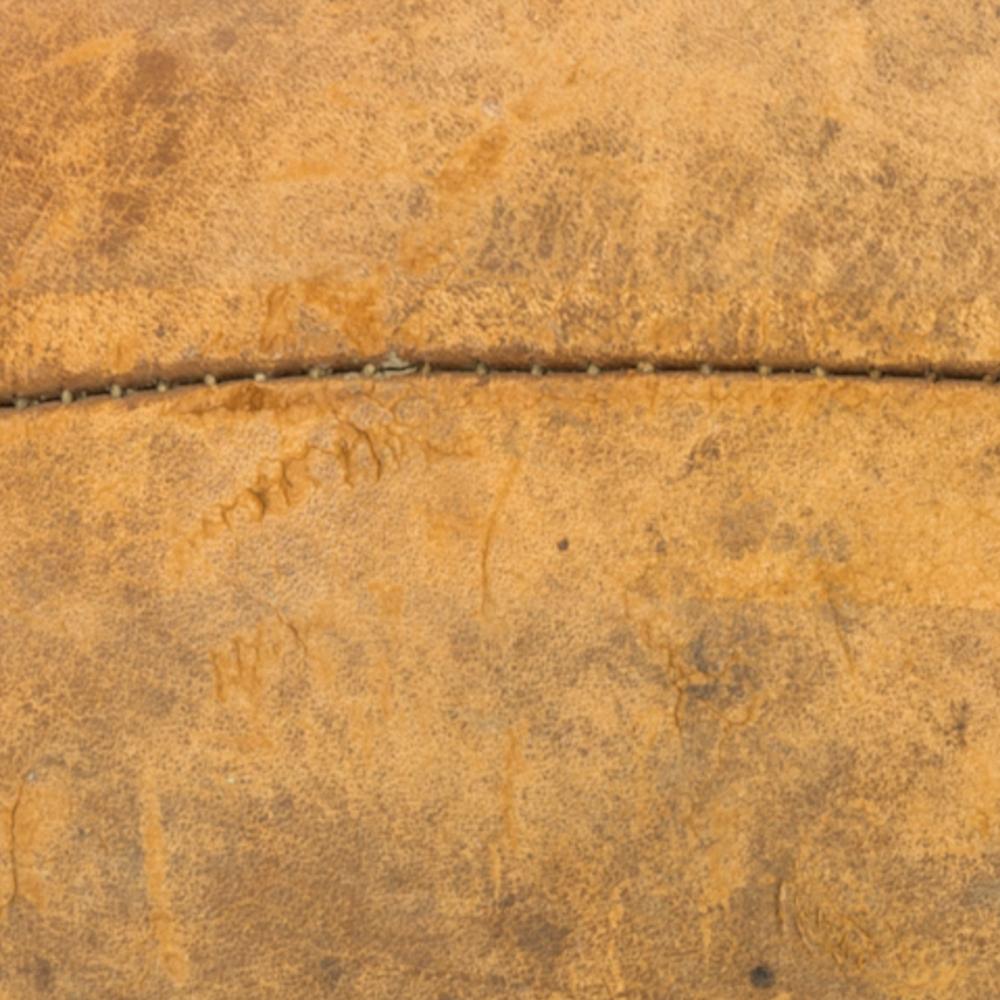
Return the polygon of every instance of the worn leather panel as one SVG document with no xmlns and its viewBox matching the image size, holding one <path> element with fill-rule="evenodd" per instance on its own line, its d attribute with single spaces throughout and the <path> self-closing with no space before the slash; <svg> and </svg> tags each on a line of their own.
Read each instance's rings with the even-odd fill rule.
<svg viewBox="0 0 1000 1000">
<path fill-rule="evenodd" d="M 996 533 L 1000 396 L 986 387 L 921 383 L 632 375 L 542 379 L 447 376 L 235 385 L 33 409 L 0 417 L 0 637 L 0 997 L 28 997 L 701 998 L 986 998 L 1000 994 L 998 828 L 1000 785 L 1000 536 Z"/>
<path fill-rule="evenodd" d="M 861 0 L 828 4 L 612 0 L 400 2 L 396 0 L 173 0 L 146 4 L 128 0 L 1 0 L 0 13 L 0 393 L 34 393 L 138 379 L 358 361 L 396 352 L 438 362 L 515 364 L 632 361 L 890 365 L 988 369 L 1000 362 L 999 258 L 995 251 L 1000 110 L 1000 17 L 992 3 Z"/>
</svg>

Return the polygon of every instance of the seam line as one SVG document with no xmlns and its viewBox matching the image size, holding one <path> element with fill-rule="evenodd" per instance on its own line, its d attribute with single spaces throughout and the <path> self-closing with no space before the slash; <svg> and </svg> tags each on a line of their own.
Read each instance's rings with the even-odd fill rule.
<svg viewBox="0 0 1000 1000">
<path fill-rule="evenodd" d="M 370 362 L 360 366 L 328 367 L 314 365 L 247 374 L 245 370 L 235 373 L 206 371 L 203 375 L 167 380 L 116 380 L 80 389 L 34 395 L 17 395 L 0 398 L 0 409 L 21 409 L 53 402 L 68 404 L 94 398 L 125 398 L 140 394 L 161 393 L 202 385 L 210 388 L 234 383 L 283 381 L 295 379 L 339 379 L 401 377 L 433 374 L 499 375 L 503 376 L 522 375 L 540 377 L 549 374 L 589 378 L 626 373 L 715 376 L 802 377 L 926 382 L 995 383 L 1000 377 L 1000 371 L 986 373 L 957 369 L 898 366 L 756 365 L 697 364 L 642 361 L 630 361 L 599 366 L 593 363 L 519 366 L 515 365 L 454 364 L 402 359 L 392 353 L 378 364 Z"/>
</svg>

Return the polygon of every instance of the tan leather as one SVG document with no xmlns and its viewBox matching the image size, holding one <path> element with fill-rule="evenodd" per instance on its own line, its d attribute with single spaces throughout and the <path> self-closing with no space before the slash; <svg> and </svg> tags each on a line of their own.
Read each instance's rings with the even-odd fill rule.
<svg viewBox="0 0 1000 1000">
<path fill-rule="evenodd" d="M 1000 394 L 973 384 L 605 373 L 596 377 L 431 375 L 235 383 L 0 413 L 0 1000 L 359 998 L 366 1000 L 739 1000 L 989 1000 L 1000 995 L 998 532 Z M 808 365 L 992 371 L 1000 358 L 997 237 L 1000 10 L 989 4 L 743 2 L 279 0 L 0 0 L 0 400 L 144 381 L 361 364 L 388 355 L 452 365 Z"/>
<path fill-rule="evenodd" d="M 992 3 L 928 4 L 907 0 L 837 3 L 664 0 L 397 3 L 386 0 L 171 0 L 167 2 L 2 0 L 0 46 L 0 394 L 49 392 L 122 380 L 303 366 L 315 360 L 348 365 L 389 351 L 439 362 L 548 363 L 631 361 L 839 364 L 993 368 L 1000 355 L 1000 258 L 996 253 L 1000 20 Z"/>
<path fill-rule="evenodd" d="M 0 417 L 0 623 L 3 691 L 0 712 L 0 996 L 5 997 L 711 998 L 986 998 L 997 994 L 1000 695 L 997 667 L 1000 554 L 996 518 L 1000 397 L 991 387 L 781 378 L 443 376 L 237 385 L 33 409 Z"/>
</svg>

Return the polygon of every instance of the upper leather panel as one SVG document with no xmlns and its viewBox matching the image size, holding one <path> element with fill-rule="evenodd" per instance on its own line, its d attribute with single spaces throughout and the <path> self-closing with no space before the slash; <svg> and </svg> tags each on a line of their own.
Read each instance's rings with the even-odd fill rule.
<svg viewBox="0 0 1000 1000">
<path fill-rule="evenodd" d="M 406 358 L 507 363 L 636 360 L 901 365 L 989 368 L 1000 359 L 1000 256 L 995 252 L 1000 144 L 1000 19 L 992 5 L 965 3 L 934 9 L 906 0 L 836 4 L 656 2 L 417 3 L 311 0 L 254 3 L 3 0 L 0 46 L 0 392 L 42 392 L 106 381 L 327 362 L 350 364 L 395 350 Z"/>
</svg>

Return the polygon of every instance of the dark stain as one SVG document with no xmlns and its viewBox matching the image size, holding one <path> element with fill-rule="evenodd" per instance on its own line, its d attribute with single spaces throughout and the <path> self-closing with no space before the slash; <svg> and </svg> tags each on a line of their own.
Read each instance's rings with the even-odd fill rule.
<svg viewBox="0 0 1000 1000">
<path fill-rule="evenodd" d="M 130 113 L 140 102 L 158 107 L 167 104 L 172 98 L 178 77 L 178 61 L 171 53 L 156 49 L 137 53 L 133 77 L 131 85 L 124 95 L 126 108 Z"/>
<path fill-rule="evenodd" d="M 971 709 L 968 701 L 963 699 L 960 703 L 951 702 L 950 707 L 951 722 L 946 731 L 946 737 L 949 744 L 956 747 L 963 748 L 967 745 L 967 731 L 971 713 Z"/>
<path fill-rule="evenodd" d="M 53 968 L 50 962 L 43 957 L 39 956 L 35 958 L 33 969 L 33 977 L 36 990 L 41 993 L 50 993 L 53 991 L 55 978 Z"/>
<path fill-rule="evenodd" d="M 489 235 L 479 255 L 478 263 L 480 267 L 489 272 L 501 274 L 511 274 L 522 270 L 522 265 L 516 256 L 517 250 L 517 241 L 515 231 L 516 213 L 499 194 L 494 200 Z"/>
<path fill-rule="evenodd" d="M 421 184 L 416 184 L 411 189 L 407 198 L 407 212 L 412 217 L 419 217 L 425 215 L 429 207 L 429 199 L 425 188 Z"/>
<path fill-rule="evenodd" d="M 536 254 L 542 260 L 548 260 L 552 255 L 562 213 L 562 207 L 555 191 L 549 191 L 544 202 L 538 210 L 535 222 L 538 232 Z"/>
<path fill-rule="evenodd" d="M 719 684 L 691 684 L 686 686 L 685 690 L 688 695 L 698 700 L 711 700 L 715 698 L 719 691 Z"/>
<path fill-rule="evenodd" d="M 666 484 L 671 485 L 681 482 L 696 472 L 704 469 L 720 459 L 722 455 L 721 440 L 718 435 L 710 434 L 691 447 L 683 467 L 678 475 L 667 479 Z"/>
<path fill-rule="evenodd" d="M 326 989 L 331 991 L 335 990 L 344 974 L 344 967 L 340 960 L 332 956 L 327 956 L 320 961 L 319 966 L 320 981 Z"/>
<path fill-rule="evenodd" d="M 838 563 L 844 563 L 849 561 L 851 557 L 851 545 L 849 539 L 836 523 L 830 522 L 825 522 L 807 538 L 807 547 L 810 554 L 815 558 Z"/>
<path fill-rule="evenodd" d="M 722 517 L 719 532 L 719 541 L 726 555 L 734 559 L 742 559 L 746 554 L 756 552 L 766 539 L 773 514 L 773 503 L 764 500 L 746 502 Z"/>
<path fill-rule="evenodd" d="M 793 548 L 798 539 L 798 532 L 794 525 L 787 522 L 781 522 L 776 527 L 772 535 L 770 543 L 772 550 L 779 552 L 784 552 Z"/>
<path fill-rule="evenodd" d="M 218 50 L 224 53 L 231 49 L 238 39 L 236 31 L 229 27 L 222 27 L 217 29 L 212 33 L 211 40 L 214 47 Z"/>
<path fill-rule="evenodd" d="M 179 163 L 183 158 L 182 153 L 181 130 L 174 126 L 166 126 L 159 137 L 150 156 L 147 171 L 152 176 L 157 176 L 165 170 Z"/>
<path fill-rule="evenodd" d="M 569 542 L 568 538 L 564 537 L 557 542 L 557 548 L 561 551 L 565 552 L 569 547 Z"/>
<path fill-rule="evenodd" d="M 566 939 L 570 933 L 569 929 L 554 924 L 542 915 L 525 917 L 518 928 L 516 940 L 519 948 L 549 962 L 555 960 L 563 951 Z"/>
<path fill-rule="evenodd" d="M 761 689 L 760 671 L 757 665 L 761 660 L 766 661 L 771 640 L 768 630 L 755 620 L 738 616 L 734 618 L 726 617 L 706 623 L 685 647 L 684 658 L 701 676 L 688 675 L 684 691 L 692 699 L 692 703 L 711 703 L 716 710 L 726 712 L 737 707 L 752 693 Z"/>
<path fill-rule="evenodd" d="M 832 142 L 838 137 L 842 130 L 842 125 L 833 119 L 827 118 L 823 122 L 820 131 L 820 135 L 818 149 L 818 155 L 824 154 Z"/>
<path fill-rule="evenodd" d="M 716 673 L 719 669 L 716 655 L 709 650 L 710 638 L 710 633 L 708 629 L 704 629 L 689 644 L 687 648 L 687 655 L 689 659 L 701 673 L 708 675 Z"/>
<path fill-rule="evenodd" d="M 166 335 L 166 330 L 163 324 L 158 324 L 153 334 L 159 339 L 163 339 Z"/>
<path fill-rule="evenodd" d="M 750 972 L 750 982 L 755 988 L 762 989 L 766 989 L 774 986 L 776 979 L 774 971 L 767 965 L 762 964 L 754 967 Z"/>
<path fill-rule="evenodd" d="M 894 166 L 890 163 L 886 162 L 882 166 L 879 172 L 874 175 L 873 180 L 881 187 L 886 190 L 890 190 L 895 187 L 898 179 L 898 175 Z"/>
</svg>

